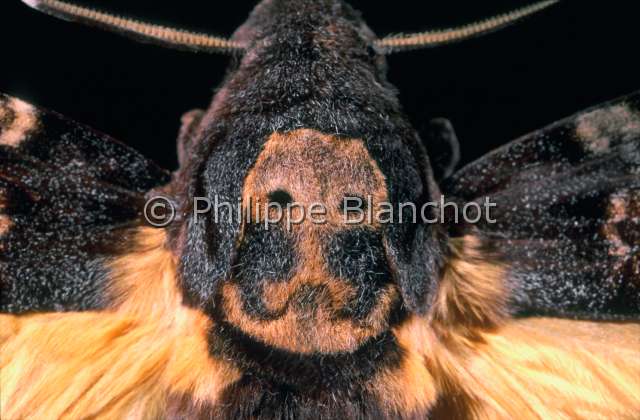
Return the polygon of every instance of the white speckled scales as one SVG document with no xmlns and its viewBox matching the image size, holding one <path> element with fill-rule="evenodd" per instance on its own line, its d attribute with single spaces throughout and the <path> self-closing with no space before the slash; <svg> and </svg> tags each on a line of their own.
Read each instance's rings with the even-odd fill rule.
<svg viewBox="0 0 640 420">
<path fill-rule="evenodd" d="M 496 205 L 493 217 L 499 221 L 495 224 L 485 223 L 478 228 L 490 238 L 511 268 L 515 302 L 521 312 L 601 318 L 638 317 L 640 313 L 640 93 L 636 93 L 575 115 L 510 143 L 462 169 L 449 179 L 444 189 L 451 195 L 474 201 L 489 196 Z"/>
</svg>

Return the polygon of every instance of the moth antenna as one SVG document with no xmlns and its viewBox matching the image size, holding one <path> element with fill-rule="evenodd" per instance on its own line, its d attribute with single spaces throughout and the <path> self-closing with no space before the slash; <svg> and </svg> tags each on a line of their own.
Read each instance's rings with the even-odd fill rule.
<svg viewBox="0 0 640 420">
<path fill-rule="evenodd" d="M 434 47 L 441 45 L 465 40 L 492 32 L 512 24 L 516 22 L 541 11 L 555 4 L 560 2 L 560 0 L 545 0 L 515 10 L 480 21 L 454 28 L 435 30 L 411 34 L 403 34 L 390 36 L 377 40 L 376 44 L 379 48 L 387 53 L 390 53 L 414 49 Z"/>
<path fill-rule="evenodd" d="M 170 48 L 199 52 L 216 53 L 232 53 L 244 50 L 244 46 L 237 42 L 225 38 L 143 22 L 107 13 L 57 0 L 21 0 L 26 4 L 35 9 L 62 19 L 86 24 L 98 27 L 130 37 L 143 42 L 151 43 Z"/>
</svg>

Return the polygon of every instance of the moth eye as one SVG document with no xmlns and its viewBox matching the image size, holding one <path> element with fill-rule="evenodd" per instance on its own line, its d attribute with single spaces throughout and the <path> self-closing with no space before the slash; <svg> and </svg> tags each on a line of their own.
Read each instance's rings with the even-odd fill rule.
<svg viewBox="0 0 640 420">
<path fill-rule="evenodd" d="M 367 53 L 370 58 L 376 58 L 378 54 L 374 47 L 372 45 L 368 45 L 370 46 L 367 46 Z"/>
<path fill-rule="evenodd" d="M 269 204 L 276 204 L 282 207 L 286 207 L 288 205 L 293 203 L 293 199 L 289 192 L 283 189 L 279 189 L 269 193 L 268 196 Z"/>
</svg>

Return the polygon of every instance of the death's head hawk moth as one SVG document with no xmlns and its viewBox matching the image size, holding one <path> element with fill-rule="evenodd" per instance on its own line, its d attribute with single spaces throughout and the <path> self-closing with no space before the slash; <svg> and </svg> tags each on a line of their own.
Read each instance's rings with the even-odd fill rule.
<svg viewBox="0 0 640 420">
<path fill-rule="evenodd" d="M 230 39 L 124 19 L 58 0 L 24 0 L 34 8 L 65 19 L 86 23 L 172 48 L 234 55 L 235 61 L 208 109 L 185 113 L 178 141 L 179 169 L 170 174 L 125 145 L 87 127 L 7 95 L 0 96 L 0 414 L 3 419 L 50 418 L 181 418 L 232 419 L 376 418 L 638 418 L 640 411 L 640 93 L 636 93 L 579 113 L 512 142 L 458 170 L 459 145 L 450 122 L 435 119 L 420 136 L 404 115 L 395 90 L 387 81 L 385 54 L 458 41 L 499 29 L 556 3 L 547 1 L 460 28 L 377 38 L 354 9 L 341 0 L 263 0 Z M 445 212 L 437 223 L 402 216 L 386 224 L 377 219 L 351 223 L 344 199 L 350 197 L 362 198 L 370 213 L 383 204 L 420 206 L 445 199 L 460 206 L 494 200 L 493 220 L 462 221 Z M 260 203 L 323 205 L 325 223 L 303 220 L 289 227 L 291 212 L 280 222 L 264 224 L 271 211 L 259 214 Z M 175 210 L 170 225 L 151 226 L 146 210 L 161 197 Z M 204 201 L 238 204 L 221 217 L 199 207 Z M 427 207 L 426 216 L 437 216 L 442 208 Z"/>
</svg>

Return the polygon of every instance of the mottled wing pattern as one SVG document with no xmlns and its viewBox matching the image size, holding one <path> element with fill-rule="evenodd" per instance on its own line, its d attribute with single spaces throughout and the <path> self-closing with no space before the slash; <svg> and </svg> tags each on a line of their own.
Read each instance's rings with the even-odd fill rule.
<svg viewBox="0 0 640 420">
<path fill-rule="evenodd" d="M 102 291 L 106 275 L 105 264 L 108 259 L 122 251 L 130 241 L 125 229 L 140 224 L 145 192 L 169 182 L 169 174 L 123 144 L 52 112 L 44 111 L 15 98 L 0 94 L 0 288 L 0 312 L 19 313 L 38 311 L 59 311 L 92 309 L 104 305 Z"/>
<path fill-rule="evenodd" d="M 580 113 L 513 142 L 462 169 L 445 183 L 444 190 L 450 195 L 466 201 L 483 201 L 488 196 L 496 205 L 491 214 L 497 222 L 493 224 L 483 220 L 478 227 L 504 257 L 510 268 L 514 301 L 522 314 L 544 314 L 596 318 L 637 318 L 640 314 L 640 92 Z"/>
</svg>

